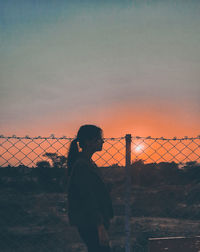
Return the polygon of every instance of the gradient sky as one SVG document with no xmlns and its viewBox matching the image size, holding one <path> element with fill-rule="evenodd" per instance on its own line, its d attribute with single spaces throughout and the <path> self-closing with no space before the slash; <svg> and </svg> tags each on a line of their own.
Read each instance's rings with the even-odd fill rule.
<svg viewBox="0 0 200 252">
<path fill-rule="evenodd" d="M 0 0 L 0 119 L 0 134 L 11 135 L 49 136 L 52 132 L 57 136 L 74 136 L 80 125 L 87 123 L 96 124 L 104 128 L 104 137 L 118 137 L 128 133 L 141 136 L 163 136 L 167 137 L 196 136 L 200 134 L 200 7 L 200 1 L 172 0 L 103 1 L 95 0 L 87 1 L 19 0 Z"/>
</svg>

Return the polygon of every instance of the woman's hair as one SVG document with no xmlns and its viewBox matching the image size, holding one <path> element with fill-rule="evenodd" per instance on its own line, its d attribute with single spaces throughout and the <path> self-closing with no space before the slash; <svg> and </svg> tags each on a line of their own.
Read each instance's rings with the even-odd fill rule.
<svg viewBox="0 0 200 252">
<path fill-rule="evenodd" d="M 102 129 L 94 125 L 82 125 L 79 129 L 76 137 L 71 143 L 70 145 L 67 159 L 68 175 L 69 176 L 71 175 L 71 171 L 73 163 L 75 162 L 78 157 L 79 153 L 79 150 L 77 142 L 79 142 L 79 146 L 84 149 L 85 143 L 87 140 L 91 140 L 95 138 L 97 138 L 102 135 Z"/>
</svg>

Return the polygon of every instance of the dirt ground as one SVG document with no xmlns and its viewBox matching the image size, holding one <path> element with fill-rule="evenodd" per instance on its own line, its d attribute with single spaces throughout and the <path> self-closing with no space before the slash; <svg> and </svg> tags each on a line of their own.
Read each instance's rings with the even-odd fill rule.
<svg viewBox="0 0 200 252">
<path fill-rule="evenodd" d="M 86 248 L 79 235 L 75 227 L 69 225 L 67 213 L 67 194 L 60 192 L 42 192 L 18 191 L 11 188 L 2 188 L 0 192 L 0 252 L 44 252 L 48 251 L 57 252 L 87 252 Z M 183 211 L 182 215 L 178 216 L 177 212 L 179 213 L 181 209 L 187 208 L 184 204 L 184 198 L 177 199 L 175 194 L 169 193 L 170 197 L 174 198 L 174 200 L 168 200 L 167 195 L 163 195 L 162 192 L 167 191 L 166 188 L 152 188 L 134 187 L 131 192 L 131 216 L 130 220 L 131 240 L 131 250 L 134 252 L 142 252 L 147 251 L 148 238 L 180 236 L 195 236 L 200 235 L 200 220 L 197 215 L 192 218 L 187 218 L 189 209 Z M 109 231 L 110 243 L 113 252 L 118 252 L 125 251 L 126 238 L 125 225 L 125 214 L 124 197 L 116 190 L 112 190 L 112 196 L 115 215 L 111 223 Z M 171 188 L 171 192 L 176 192 L 175 188 Z M 116 183 L 119 192 L 120 185 Z M 195 205 L 199 209 L 199 206 Z"/>
</svg>

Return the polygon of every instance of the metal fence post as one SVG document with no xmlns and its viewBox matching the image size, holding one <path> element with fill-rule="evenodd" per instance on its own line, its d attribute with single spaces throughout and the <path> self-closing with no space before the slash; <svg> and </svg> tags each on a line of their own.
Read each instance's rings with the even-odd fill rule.
<svg viewBox="0 0 200 252">
<path fill-rule="evenodd" d="M 131 134 L 126 134 L 125 138 L 126 142 L 126 162 L 125 167 L 126 177 L 125 184 L 126 182 L 125 191 L 125 227 L 126 239 L 125 250 L 126 252 L 130 252 L 130 237 L 131 233 L 130 222 L 130 199 L 131 185 L 130 174 L 131 156 Z"/>
</svg>

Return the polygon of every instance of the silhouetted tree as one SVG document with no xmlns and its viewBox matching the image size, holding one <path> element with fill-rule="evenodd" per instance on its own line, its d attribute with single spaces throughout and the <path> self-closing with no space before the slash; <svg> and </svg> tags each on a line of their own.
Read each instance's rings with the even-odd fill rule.
<svg viewBox="0 0 200 252">
<path fill-rule="evenodd" d="M 56 168 L 66 168 L 67 158 L 64 156 L 60 156 L 56 153 L 51 153 L 45 152 L 47 153 L 43 154 L 43 156 L 48 158 L 51 159 L 53 167 Z"/>
</svg>

